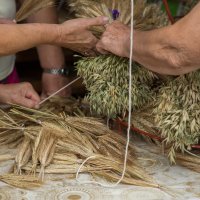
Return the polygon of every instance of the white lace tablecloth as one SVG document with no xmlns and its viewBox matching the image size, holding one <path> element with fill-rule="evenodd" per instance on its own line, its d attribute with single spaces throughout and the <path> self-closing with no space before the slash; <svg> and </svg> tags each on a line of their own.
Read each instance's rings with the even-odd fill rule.
<svg viewBox="0 0 200 200">
<path fill-rule="evenodd" d="M 82 185 L 73 180 L 68 178 L 65 176 L 61 178 L 57 177 L 53 181 L 45 183 L 45 185 L 41 188 L 29 191 L 30 190 L 24 190 L 12 187 L 0 182 L 0 200 L 175 200 L 173 199 L 182 200 L 195 200 L 200 199 L 200 174 L 194 172 L 179 166 L 169 166 L 166 158 L 151 153 L 147 150 L 154 147 L 145 145 L 141 149 L 147 149 L 141 152 L 141 160 L 151 174 L 155 179 L 163 188 L 159 189 L 151 188 L 147 188 L 132 186 L 121 185 L 115 188 L 105 188 L 94 185 Z M 11 162 L 5 162 L 0 165 L 1 174 L 5 172 L 11 167 Z M 88 179 L 88 175 L 82 175 L 81 179 Z M 148 164 L 151 159 L 153 164 Z"/>
</svg>

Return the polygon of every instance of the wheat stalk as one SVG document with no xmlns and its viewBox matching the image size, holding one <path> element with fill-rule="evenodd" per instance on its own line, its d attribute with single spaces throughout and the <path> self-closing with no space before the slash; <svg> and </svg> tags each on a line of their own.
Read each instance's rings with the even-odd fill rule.
<svg viewBox="0 0 200 200">
<path fill-rule="evenodd" d="M 126 142 L 125 138 L 110 130 L 102 123 L 102 120 L 90 117 L 70 117 L 63 113 L 57 115 L 49 112 L 45 112 L 24 108 L 20 106 L 14 106 L 15 108 L 11 110 L 6 118 L 10 117 L 14 120 L 13 124 L 13 128 L 22 126 L 21 125 L 16 118 L 23 119 L 26 121 L 23 128 L 25 136 L 21 146 L 19 146 L 19 152 L 16 158 L 18 172 L 22 170 L 28 173 L 39 173 L 39 176 L 43 181 L 45 173 L 64 173 L 75 174 L 81 163 L 88 157 L 95 154 L 96 159 L 88 161 L 82 170 L 82 172 L 87 172 L 92 174 L 105 173 L 109 171 L 114 174 L 120 174 L 123 161 L 124 147 Z M 130 147 L 126 177 L 128 179 L 123 183 L 134 183 L 134 179 L 136 184 L 138 180 L 142 180 L 150 185 L 151 185 L 151 177 L 148 176 L 141 167 L 137 167 L 134 147 L 131 143 Z M 31 143 L 32 156 L 26 156 L 27 150 L 27 146 Z M 4 126 L 4 131 L 6 127 Z"/>
<path fill-rule="evenodd" d="M 0 180 L 8 184 L 18 188 L 28 189 L 40 187 L 42 186 L 42 182 L 37 178 L 32 176 L 19 175 L 11 174 L 3 174 L 5 175 L 0 175 Z"/>
</svg>

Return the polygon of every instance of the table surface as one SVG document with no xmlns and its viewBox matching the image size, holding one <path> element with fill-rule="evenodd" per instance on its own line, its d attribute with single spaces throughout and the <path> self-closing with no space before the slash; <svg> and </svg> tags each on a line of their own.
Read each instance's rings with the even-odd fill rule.
<svg viewBox="0 0 200 200">
<path fill-rule="evenodd" d="M 161 155 L 153 153 L 156 148 L 155 146 L 150 146 L 146 144 L 140 144 L 140 149 L 138 155 L 140 159 L 142 164 L 147 170 L 154 178 L 163 188 L 163 189 L 148 188 L 124 185 L 120 185 L 115 188 L 105 188 L 94 185 L 84 185 L 77 183 L 74 179 L 70 179 L 65 176 L 56 176 L 51 175 L 54 179 L 54 181 L 47 182 L 45 185 L 38 189 L 34 190 L 25 190 L 12 187 L 0 182 L 0 200 L 175 200 L 173 199 L 182 200 L 195 200 L 200 199 L 200 174 L 179 166 L 170 166 L 166 158 Z M 8 170 L 12 164 L 11 160 L 0 164 L 0 169 L 2 174 L 8 171 Z M 1 147 L 1 153 L 7 153 L 12 151 Z M 90 179 L 88 175 L 82 175 L 80 178 L 84 180 Z"/>
</svg>

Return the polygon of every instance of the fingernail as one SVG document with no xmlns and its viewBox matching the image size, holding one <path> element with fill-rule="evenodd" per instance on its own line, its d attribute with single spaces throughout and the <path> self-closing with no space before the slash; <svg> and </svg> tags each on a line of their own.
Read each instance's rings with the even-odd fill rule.
<svg viewBox="0 0 200 200">
<path fill-rule="evenodd" d="M 15 19 L 12 21 L 15 23 L 17 23 Z"/>
<path fill-rule="evenodd" d="M 109 18 L 107 17 L 103 17 L 103 21 L 108 22 L 109 22 Z"/>
</svg>

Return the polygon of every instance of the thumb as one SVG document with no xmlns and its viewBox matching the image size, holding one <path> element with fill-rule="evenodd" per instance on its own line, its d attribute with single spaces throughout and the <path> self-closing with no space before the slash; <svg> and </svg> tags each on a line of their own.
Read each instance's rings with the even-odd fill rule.
<svg viewBox="0 0 200 200">
<path fill-rule="evenodd" d="M 16 97 L 15 99 L 15 103 L 21 105 L 25 107 L 31 108 L 35 108 L 37 106 L 37 102 L 31 99 L 25 97 L 19 96 L 21 97 Z"/>
<path fill-rule="evenodd" d="M 92 26 L 103 26 L 109 23 L 109 18 L 107 17 L 102 16 L 98 17 L 89 19 L 84 19 L 86 20 L 85 23 L 82 24 L 84 25 L 88 28 L 90 28 Z"/>
</svg>

